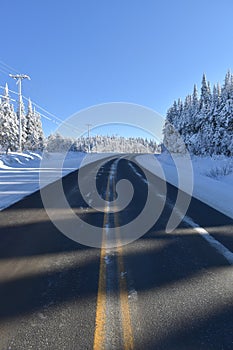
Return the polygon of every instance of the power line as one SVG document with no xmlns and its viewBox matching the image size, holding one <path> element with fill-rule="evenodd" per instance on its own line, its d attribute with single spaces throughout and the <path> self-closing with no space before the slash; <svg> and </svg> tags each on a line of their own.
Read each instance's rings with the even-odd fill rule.
<svg viewBox="0 0 233 350">
<path fill-rule="evenodd" d="M 83 133 L 85 131 L 82 129 L 78 129 L 80 128 L 75 127 L 67 122 L 58 117 L 44 108 L 40 106 L 40 105 L 33 101 L 31 101 L 35 107 L 49 115 L 50 117 L 49 117 L 44 114 L 40 112 L 40 115 L 46 119 L 56 124 L 56 125 L 60 125 L 61 124 L 67 128 L 77 132 L 79 133 Z M 18 92 L 13 91 L 15 90 L 7 89 L 12 93 L 18 95 Z M 22 98 L 28 101 L 29 99 L 23 95 L 22 94 Z M 5 89 L 5 87 L 4 86 L 0 86 L 0 88 Z M 8 73 L 4 73 L 7 74 L 8 76 Z M 51 116 L 53 118 L 50 118 Z M 0 69 L 1 71 L 1 67 Z"/>
<path fill-rule="evenodd" d="M 47 116 L 40 112 L 40 115 L 46 119 L 58 125 L 62 124 L 63 126 L 76 132 L 81 133 L 84 131 L 82 130 L 77 128 L 48 111 L 44 108 L 42 107 L 38 104 L 33 101 L 32 100 L 33 105 L 37 107 L 40 110 L 44 112 L 50 116 L 50 117 Z M 17 76 L 21 75 L 17 73 L 20 72 L 13 67 L 5 63 L 4 61 L 0 60 L 0 72 L 1 72 L 6 75 L 9 76 L 9 70 L 13 71 L 18 74 L 16 74 Z M 21 101 L 22 99 L 22 98 L 28 101 L 29 99 L 24 96 L 21 93 Z M 18 95 L 19 93 L 12 90 L 8 89 L 10 92 L 15 94 Z M 3 85 L 2 87 L 1 85 L 0 88 L 4 89 Z M 10 76 L 14 77 L 11 75 L 10 75 Z"/>
<path fill-rule="evenodd" d="M 46 119 L 49 120 L 57 125 L 59 125 L 61 124 L 67 128 L 74 130 L 80 133 L 84 131 L 68 123 L 50 112 L 33 101 L 32 100 L 33 105 L 37 107 L 40 110 L 44 112 L 53 118 L 50 118 L 46 116 L 40 112 L 40 115 Z M 4 74 L 9 75 L 9 73 L 8 69 L 15 72 L 16 73 L 20 72 L 13 67 L 5 63 L 4 61 L 0 60 L 0 71 Z M 18 93 L 12 90 L 8 89 L 11 92 L 17 95 L 18 95 Z M 23 98 L 28 101 L 28 98 L 27 98 L 21 94 L 21 99 Z M 5 88 L 2 86 L 0 86 L 0 88 Z"/>
<path fill-rule="evenodd" d="M 70 129 L 79 133 L 83 131 L 82 130 L 76 127 L 75 127 L 71 124 L 70 124 L 67 122 L 58 117 L 52 113 L 48 111 L 44 108 L 39 105 L 33 101 L 32 100 L 33 105 L 37 107 L 39 109 L 43 111 L 53 118 L 60 123 L 56 125 L 58 125 L 62 124 L 64 126 Z M 25 100 L 26 99 L 28 102 L 28 98 L 25 97 L 25 96 L 23 96 Z M 40 114 L 42 115 L 41 112 Z"/>
<path fill-rule="evenodd" d="M 17 95 L 18 95 L 18 92 L 15 91 L 8 88 L 8 91 L 13 93 Z M 0 88 L 5 89 L 5 87 L 0 85 Z"/>
<path fill-rule="evenodd" d="M 56 116 L 51 113 L 47 111 L 43 108 L 37 104 L 33 101 L 31 101 L 33 105 L 35 105 L 38 109 L 43 110 L 48 114 L 52 116 L 54 117 L 52 118 L 58 119 L 60 121 L 62 120 L 56 117 Z M 53 122 L 56 122 L 53 119 L 45 115 L 40 112 L 40 115 L 44 117 L 44 118 Z M 16 95 L 18 95 L 18 92 L 15 91 L 8 88 L 8 91 Z M 29 100 L 29 98 L 28 98 L 23 95 L 22 94 L 22 98 L 28 102 Z M 1 90 L 2 89 L 5 89 L 5 87 L 0 85 Z M 10 99 L 13 101 L 16 101 L 12 99 Z M 0 96 L 2 96 L 1 94 Z"/>
<path fill-rule="evenodd" d="M 0 71 L 4 74 L 8 76 L 9 72 L 7 72 L 4 68 L 0 67 Z"/>
<path fill-rule="evenodd" d="M 42 117 L 46 119 L 59 126 L 62 123 L 64 127 L 65 127 L 71 130 L 76 131 L 79 133 L 83 133 L 84 131 L 83 129 L 79 129 L 68 123 L 50 112 L 45 109 L 38 104 L 33 101 L 31 101 L 33 105 L 37 107 L 38 109 L 43 111 L 50 116 L 50 117 L 40 112 L 39 112 L 41 116 Z M 15 90 L 8 89 L 9 91 L 10 92 L 16 95 L 18 95 L 18 92 L 14 91 Z M 23 95 L 22 94 L 22 98 L 28 102 L 29 100 L 29 98 L 28 98 Z M 5 89 L 5 87 L 4 86 L 0 86 L 0 88 Z"/>
<path fill-rule="evenodd" d="M 18 73 L 18 71 L 14 68 L 10 66 L 1 60 L 0 61 L 0 72 L 8 76 L 10 71 L 15 71 L 13 72 Z"/>
<path fill-rule="evenodd" d="M 6 69 L 11 69 L 9 70 L 16 72 L 14 73 L 18 73 L 20 72 L 11 66 L 5 63 L 4 61 L 0 60 L 0 64 L 6 67 L 7 68 L 3 68 L 5 69 L 8 68 Z M 9 72 L 8 73 L 9 75 Z"/>
</svg>

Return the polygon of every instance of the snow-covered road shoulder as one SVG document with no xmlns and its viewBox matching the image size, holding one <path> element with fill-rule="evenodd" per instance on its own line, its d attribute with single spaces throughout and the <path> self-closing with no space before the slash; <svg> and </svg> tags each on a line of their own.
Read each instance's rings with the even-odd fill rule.
<svg viewBox="0 0 233 350">
<path fill-rule="evenodd" d="M 59 161 L 64 158 L 64 154 L 58 153 L 45 153 L 43 156 L 43 161 L 41 164 L 42 154 L 30 152 L 20 153 L 13 152 L 7 155 L 5 154 L 0 155 L 0 210 L 2 210 L 17 202 L 26 196 L 53 182 L 62 177 L 79 168 L 83 160 L 85 159 L 87 163 L 96 161 L 98 159 L 106 157 L 106 154 L 93 154 L 89 155 L 88 159 L 85 158 L 86 154 L 81 152 L 68 152 L 65 158 L 62 169 L 58 168 Z M 40 180 L 40 172 L 43 172 L 43 181 Z"/>
<path fill-rule="evenodd" d="M 193 178 L 193 196 L 226 215 L 233 218 L 233 201 L 232 197 L 233 189 L 233 158 L 225 157 L 224 156 L 208 157 L 192 156 Z M 160 155 L 155 155 L 163 169 L 165 176 L 167 182 L 177 187 L 178 185 L 178 181 L 177 170 L 169 154 L 162 154 Z M 159 174 L 157 162 L 154 162 L 150 155 L 139 155 L 136 159 L 143 167 L 155 174 Z M 180 156 L 179 163 L 179 171 L 186 173 L 186 161 L 183 162 L 183 169 L 182 166 L 182 156 Z"/>
</svg>

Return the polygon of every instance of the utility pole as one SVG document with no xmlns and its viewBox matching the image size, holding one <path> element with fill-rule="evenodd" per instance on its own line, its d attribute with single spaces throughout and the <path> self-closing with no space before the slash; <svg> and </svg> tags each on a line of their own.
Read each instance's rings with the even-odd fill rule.
<svg viewBox="0 0 233 350">
<path fill-rule="evenodd" d="M 91 124 L 86 124 L 88 128 L 88 153 L 90 153 L 90 127 L 93 125 Z"/>
<path fill-rule="evenodd" d="M 12 75 L 14 74 L 9 74 L 10 77 L 18 81 L 16 83 L 18 86 L 18 111 L 19 129 L 19 146 L 18 151 L 21 152 L 22 152 L 22 108 L 23 104 L 22 97 L 22 80 L 25 79 L 31 80 L 29 76 L 28 75 L 20 74 Z"/>
</svg>

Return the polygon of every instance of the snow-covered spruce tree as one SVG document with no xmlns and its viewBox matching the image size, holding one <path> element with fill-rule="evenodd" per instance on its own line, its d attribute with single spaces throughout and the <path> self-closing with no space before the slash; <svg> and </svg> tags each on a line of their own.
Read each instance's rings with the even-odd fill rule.
<svg viewBox="0 0 233 350">
<path fill-rule="evenodd" d="M 178 102 L 174 101 L 172 107 L 168 110 L 166 118 L 166 122 L 163 131 L 164 141 L 163 139 L 164 146 L 172 152 L 177 153 L 184 153 L 185 151 L 183 140 L 187 145 L 190 137 L 193 133 L 192 128 L 193 128 L 192 121 L 192 96 L 188 95 L 183 103 L 181 99 L 178 99 Z"/>
<path fill-rule="evenodd" d="M 211 83 L 207 82 L 206 76 L 207 75 L 203 74 L 201 90 L 200 101 L 199 105 L 200 111 L 200 112 L 204 112 L 208 113 L 211 102 L 211 93 L 210 84 Z"/>
<path fill-rule="evenodd" d="M 186 152 L 186 151 L 183 140 L 182 142 L 182 139 L 177 130 L 170 122 L 166 121 L 163 130 L 163 134 L 164 138 L 163 140 L 163 144 L 168 151 L 172 153 L 178 153 L 182 154 Z"/>
<path fill-rule="evenodd" d="M 221 96 L 221 88 L 219 84 L 213 86 L 213 91 L 211 104 L 209 114 L 209 122 L 210 126 L 208 135 L 205 136 L 208 137 L 209 141 L 209 145 L 208 154 L 211 155 L 215 154 L 219 154 L 221 146 L 219 142 L 218 129 L 218 124 Z"/>
<path fill-rule="evenodd" d="M 191 153 L 195 153 L 197 152 L 196 145 L 196 141 L 198 130 L 197 124 L 196 122 L 198 118 L 198 114 L 200 109 L 200 105 L 198 95 L 198 91 L 197 86 L 195 83 L 193 90 L 193 92 L 191 98 L 191 105 L 189 111 L 189 116 L 187 121 L 188 125 L 188 134 L 184 140 L 185 143 L 188 149 Z"/>
<path fill-rule="evenodd" d="M 183 112 L 183 101 L 180 99 L 178 99 L 177 108 L 177 114 L 175 118 L 174 119 L 173 125 L 179 132 L 181 128 L 180 126 L 180 123 L 182 118 Z"/>
<path fill-rule="evenodd" d="M 228 156 L 233 155 L 231 144 L 232 146 L 233 130 L 233 76 L 228 72 L 225 78 L 224 87 L 223 85 L 221 103 L 219 111 L 218 126 L 218 132 L 220 140 L 221 153 L 222 153 Z"/>
<path fill-rule="evenodd" d="M 4 92 L 1 100 L 0 107 L 0 141 L 1 149 L 7 152 L 11 150 L 12 151 L 13 151 L 17 150 L 18 146 L 18 122 L 16 113 L 14 112 L 14 108 L 13 106 L 10 102 L 10 98 L 9 94 L 8 85 L 6 84 Z"/>
<path fill-rule="evenodd" d="M 25 148 L 26 141 L 27 137 L 27 122 L 25 113 L 25 109 L 23 101 L 21 103 L 21 140 L 22 150 L 26 149 Z M 17 114 L 18 122 L 19 120 L 19 110 L 20 106 L 18 104 Z"/>
<path fill-rule="evenodd" d="M 210 85 L 211 84 L 207 83 L 206 76 L 207 75 L 203 74 L 202 82 L 200 99 L 199 108 L 199 112 L 197 116 L 196 121 L 197 135 L 196 140 L 198 152 L 195 153 L 198 154 L 208 154 L 209 142 L 208 138 L 207 137 L 209 130 L 210 127 L 209 122 L 209 114 L 211 103 L 212 97 L 211 92 Z"/>
<path fill-rule="evenodd" d="M 222 87 L 221 100 L 221 105 L 223 106 L 225 105 L 225 101 L 227 101 L 230 96 L 231 87 L 232 81 L 232 75 L 229 69 L 226 74 L 224 79 L 224 83 Z"/>
<path fill-rule="evenodd" d="M 177 103 L 175 100 L 173 104 L 168 110 L 167 113 L 166 120 L 172 124 L 174 124 L 175 121 L 178 115 L 178 110 Z"/>
<path fill-rule="evenodd" d="M 71 149 L 75 141 L 70 138 L 66 138 L 59 134 L 60 133 L 54 133 L 56 134 L 51 134 L 47 139 L 47 147 L 46 147 L 48 152 L 65 152 Z"/>
<path fill-rule="evenodd" d="M 197 85 L 195 84 L 193 89 L 192 98 L 191 104 L 190 117 L 189 123 L 192 125 L 192 129 L 191 134 L 193 134 L 197 133 L 198 130 L 196 125 L 196 121 L 198 117 L 198 115 L 200 108 L 200 104 L 198 96 L 198 92 Z"/>
<path fill-rule="evenodd" d="M 188 95 L 185 99 L 182 113 L 181 118 L 179 125 L 179 132 L 182 137 L 185 144 L 188 144 L 190 138 L 192 134 L 192 127 L 193 127 L 191 118 L 192 114 L 192 96 L 190 95 Z"/>
<path fill-rule="evenodd" d="M 183 104 L 180 100 L 174 103 L 167 113 L 166 121 L 171 123 L 181 134 L 186 145 L 191 153 L 203 155 L 223 154 L 228 156 L 233 155 L 233 75 L 228 71 L 225 77 L 222 89 L 219 84 L 213 86 L 213 92 L 211 92 L 210 85 L 207 81 L 206 76 L 203 74 L 201 89 L 201 95 L 199 100 L 198 98 L 197 89 L 195 85 L 192 97 L 190 102 L 190 96 L 187 96 Z M 165 133 L 173 138 L 174 137 L 173 133 Z"/>
<path fill-rule="evenodd" d="M 31 101 L 29 98 L 28 105 L 28 109 L 27 113 L 25 117 L 26 123 L 26 139 L 24 147 L 24 149 L 31 150 L 43 150 L 44 146 L 44 138 L 40 114 L 36 112 L 35 107 L 33 110 Z"/>
<path fill-rule="evenodd" d="M 33 148 L 34 142 L 35 126 L 34 117 L 31 100 L 29 98 L 28 105 L 28 109 L 27 113 L 25 117 L 26 123 L 26 138 L 24 146 L 24 148 L 28 150 L 32 150 Z"/>
</svg>

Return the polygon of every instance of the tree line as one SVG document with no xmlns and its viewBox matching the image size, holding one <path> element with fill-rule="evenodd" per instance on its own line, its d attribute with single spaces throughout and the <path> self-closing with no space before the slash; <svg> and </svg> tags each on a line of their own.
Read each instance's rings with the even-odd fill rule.
<svg viewBox="0 0 233 350">
<path fill-rule="evenodd" d="M 181 153 L 185 151 L 184 144 L 190 153 L 198 155 L 217 155 L 222 154 L 228 156 L 233 156 L 233 76 L 229 70 L 226 75 L 222 87 L 220 84 L 214 85 L 212 89 L 204 73 L 202 80 L 200 95 L 198 93 L 197 86 L 194 85 L 193 93 L 186 96 L 185 100 L 178 99 L 167 111 L 166 119 L 163 132 L 164 136 L 164 146 L 172 152 Z"/>
<path fill-rule="evenodd" d="M 63 152 L 67 150 L 82 152 L 99 152 L 97 153 L 106 152 L 135 153 L 154 153 L 159 152 L 160 149 L 158 145 L 154 140 L 150 140 L 139 137 L 130 137 L 128 138 L 120 136 L 112 135 L 111 136 L 105 135 L 95 135 L 88 138 L 84 136 L 75 139 L 64 137 L 58 133 L 56 133 L 49 136 L 46 143 L 46 148 L 48 152 Z"/>
</svg>

